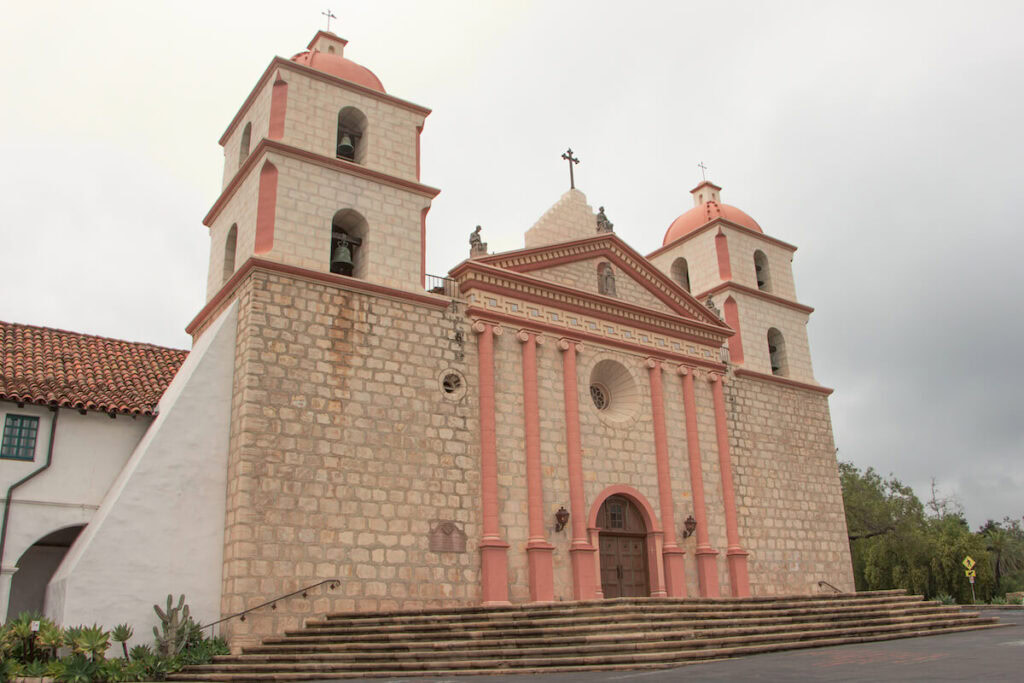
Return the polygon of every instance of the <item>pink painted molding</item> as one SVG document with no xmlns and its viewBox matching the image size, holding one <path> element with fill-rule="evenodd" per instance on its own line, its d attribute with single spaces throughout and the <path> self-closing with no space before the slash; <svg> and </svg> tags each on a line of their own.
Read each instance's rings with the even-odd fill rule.
<svg viewBox="0 0 1024 683">
<path fill-rule="evenodd" d="M 261 168 L 259 180 L 254 251 L 257 256 L 268 252 L 272 249 L 274 238 L 274 229 L 276 218 L 276 205 L 278 178 L 278 169 L 268 161 Z"/>
<path fill-rule="evenodd" d="M 472 329 L 478 339 L 478 365 L 481 472 L 482 536 L 480 544 L 482 564 L 482 601 L 484 605 L 509 604 L 507 550 L 509 546 L 501 537 L 500 530 L 498 498 L 494 358 L 494 338 L 501 335 L 503 328 L 480 320 L 473 322 Z"/>
<path fill-rule="evenodd" d="M 240 186 L 252 167 L 270 151 L 294 159 L 313 163 L 319 166 L 407 191 L 433 199 L 440 193 L 439 189 L 370 169 L 355 163 L 318 154 L 277 141 L 262 138 L 251 154 L 241 166 L 203 219 L 203 225 L 211 226 L 214 221 Z"/>
<path fill-rule="evenodd" d="M 798 381 L 783 377 L 763 373 L 741 368 L 737 368 L 733 371 L 736 377 L 745 378 L 750 378 L 773 383 L 797 389 L 805 390 L 827 395 L 831 395 L 834 391 L 834 389 L 818 385 Z"/>
<path fill-rule="evenodd" d="M 640 344 L 609 338 L 579 330 L 572 330 L 572 334 L 581 340 L 590 343 L 624 349 L 644 355 L 649 355 L 654 349 Z M 468 306 L 466 315 L 488 317 L 515 327 L 521 326 L 525 322 L 523 318 L 500 312 L 480 306 Z M 725 371 L 726 367 L 723 363 L 705 360 L 659 348 L 660 357 L 680 362 L 685 362 L 714 370 Z M 569 331 L 564 327 L 541 321 L 530 320 L 529 324 L 537 330 L 557 336 L 563 336 Z"/>
<path fill-rule="evenodd" d="M 720 278 L 723 280 L 731 280 L 732 276 L 731 269 L 731 263 L 727 237 L 720 229 L 715 238 L 715 246 Z"/>
<path fill-rule="evenodd" d="M 786 307 L 805 313 L 812 313 L 815 309 L 812 307 L 734 282 L 734 281 L 722 283 L 697 295 L 700 298 L 705 298 L 709 295 L 713 295 L 725 291 L 733 291 L 749 295 L 753 297 L 779 304 Z"/>
<path fill-rule="evenodd" d="M 274 57 L 269 64 L 224 132 L 219 140 L 219 145 L 224 146 L 228 138 L 245 116 L 261 90 L 272 77 L 282 69 L 286 71 L 292 71 L 321 81 L 326 82 L 421 115 L 425 117 L 431 113 L 430 109 L 331 75 L 310 67 L 296 63 L 281 57 Z"/>
<path fill-rule="evenodd" d="M 731 464 L 731 457 L 728 433 L 727 418 L 723 389 L 724 377 L 713 372 L 708 378 L 712 389 L 715 416 L 716 436 L 726 524 L 727 544 L 727 559 L 730 577 L 730 589 L 732 597 L 750 597 L 750 589 L 747 562 L 748 553 L 741 545 L 738 529 L 736 503 Z"/>
<path fill-rule="evenodd" d="M 724 317 L 727 324 L 737 333 L 728 339 L 728 345 L 730 357 L 730 362 L 742 365 L 744 358 L 739 318 L 738 307 L 734 298 L 730 296 L 724 301 Z"/>
<path fill-rule="evenodd" d="M 702 597 L 718 597 L 720 593 L 717 570 L 717 551 L 710 545 L 708 520 L 703 479 L 694 383 L 695 368 L 682 365 L 677 368 L 677 373 L 681 376 L 684 402 L 684 415 L 689 469 L 694 508 L 693 513 L 696 523 L 697 546 L 695 552 L 697 561 L 699 590 Z"/>
<path fill-rule="evenodd" d="M 371 293 L 430 307 L 440 309 L 448 308 L 451 299 L 430 294 L 410 292 L 368 282 L 351 277 L 321 272 L 275 262 L 251 256 L 208 302 L 185 328 L 186 333 L 191 335 L 204 324 L 233 296 L 241 283 L 253 270 L 289 275 L 324 284 L 335 286 L 339 288 Z"/>
<path fill-rule="evenodd" d="M 286 115 L 288 86 L 287 82 L 283 80 L 279 71 L 276 75 L 272 90 L 268 137 L 275 140 L 280 140 L 284 137 Z"/>
</svg>

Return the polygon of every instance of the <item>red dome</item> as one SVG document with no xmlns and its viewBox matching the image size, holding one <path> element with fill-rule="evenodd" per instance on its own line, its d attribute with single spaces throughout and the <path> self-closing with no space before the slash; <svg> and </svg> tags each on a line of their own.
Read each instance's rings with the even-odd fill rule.
<svg viewBox="0 0 1024 683">
<path fill-rule="evenodd" d="M 671 224 L 666 233 L 662 245 L 666 245 L 694 231 L 715 219 L 721 218 L 763 234 L 763 231 L 755 220 L 743 211 L 733 206 L 712 201 L 708 201 L 704 205 L 695 207 L 682 214 Z"/>
<path fill-rule="evenodd" d="M 350 60 L 335 54 L 313 50 L 300 53 L 292 57 L 291 61 L 304 65 L 382 93 L 386 92 L 380 80 L 368 69 Z"/>
</svg>

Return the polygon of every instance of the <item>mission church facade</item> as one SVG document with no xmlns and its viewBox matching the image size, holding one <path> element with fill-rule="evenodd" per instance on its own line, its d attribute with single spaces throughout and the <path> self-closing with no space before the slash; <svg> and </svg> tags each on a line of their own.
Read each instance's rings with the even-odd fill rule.
<svg viewBox="0 0 1024 683">
<path fill-rule="evenodd" d="M 570 189 L 525 234 L 525 249 L 490 255 L 475 233 L 471 256 L 440 279 L 425 274 L 426 217 L 438 190 L 420 182 L 419 138 L 429 110 L 393 96 L 370 71 L 343 56 L 347 41 L 321 30 L 300 55 L 272 60 L 220 140 L 225 152 L 223 191 L 205 219 L 211 238 L 207 303 L 187 327 L 195 344 L 152 410 L 153 417 L 47 584 L 45 610 L 63 623 L 149 621 L 150 604 L 162 594 L 184 592 L 201 620 L 209 621 L 325 579 L 341 582 L 224 625 L 235 646 L 301 623 L 311 613 L 647 596 L 741 596 L 815 592 L 819 581 L 854 590 L 826 389 L 813 376 L 805 326 L 812 309 L 797 301 L 791 266 L 794 246 L 767 235 L 749 215 L 720 201 L 721 188 L 704 181 L 692 191 L 694 205 L 672 222 L 660 247 L 645 257 L 621 239 L 578 189 Z M 18 413 L 12 402 L 57 405 L 6 391 L 4 411 Z M 12 566 L 24 547 L 3 560 Z"/>
</svg>

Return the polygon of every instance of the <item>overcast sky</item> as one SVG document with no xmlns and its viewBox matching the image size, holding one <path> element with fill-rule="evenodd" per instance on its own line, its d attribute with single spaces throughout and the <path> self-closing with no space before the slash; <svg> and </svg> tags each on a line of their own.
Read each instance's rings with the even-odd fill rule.
<svg viewBox="0 0 1024 683">
<path fill-rule="evenodd" d="M 834 389 L 831 405 L 840 458 L 899 476 L 926 499 L 933 476 L 944 494 L 960 498 L 971 524 L 1024 514 L 1022 259 L 1024 202 L 1024 3 L 904 2 L 440 2 L 334 2 L 335 31 L 350 41 L 345 55 L 373 70 L 391 94 L 433 108 L 422 137 L 422 182 L 442 189 L 428 218 L 428 272 L 443 273 L 467 255 L 467 235 L 478 222 L 492 251 L 521 247 L 523 233 L 568 187 L 562 153 L 570 144 L 580 159 L 576 182 L 594 207 L 604 205 L 618 235 L 645 254 L 659 246 L 670 221 L 689 207 L 702 160 L 728 203 L 751 213 L 767 233 L 798 246 L 794 267 L 800 302 L 816 307 L 809 328 L 815 375 Z M 12 3 L 0 24 L 0 59 L 5 93 L 0 108 L 0 319 L 187 348 L 184 327 L 203 304 L 209 244 L 202 218 L 220 193 L 223 156 L 217 141 L 272 56 L 299 53 L 323 22 L 327 2 L 98 2 Z"/>
</svg>

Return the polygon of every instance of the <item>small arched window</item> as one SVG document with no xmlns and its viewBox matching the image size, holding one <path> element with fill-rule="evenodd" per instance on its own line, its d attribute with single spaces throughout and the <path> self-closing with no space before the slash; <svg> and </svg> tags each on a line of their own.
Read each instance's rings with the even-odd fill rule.
<svg viewBox="0 0 1024 683">
<path fill-rule="evenodd" d="M 614 270 L 609 263 L 601 263 L 598 267 L 598 293 L 610 296 L 616 296 L 616 288 Z"/>
<path fill-rule="evenodd" d="M 247 122 L 243 130 L 240 143 L 239 156 L 239 167 L 243 164 L 249 155 L 251 139 L 251 122 Z"/>
<path fill-rule="evenodd" d="M 754 255 L 755 274 L 758 288 L 760 291 L 771 292 L 771 280 L 767 256 L 760 250 L 755 250 Z"/>
<path fill-rule="evenodd" d="M 691 291 L 690 280 L 688 270 L 688 264 L 685 258 L 679 257 L 672 264 L 670 274 L 672 279 L 689 293 Z"/>
<path fill-rule="evenodd" d="M 347 106 L 340 110 L 338 116 L 336 157 L 359 163 L 365 162 L 367 117 L 355 107 Z"/>
<path fill-rule="evenodd" d="M 330 272 L 360 278 L 365 278 L 367 249 L 368 225 L 364 217 L 353 209 L 342 209 L 335 213 L 332 222 L 329 258 Z"/>
<path fill-rule="evenodd" d="M 769 328 L 767 335 L 768 349 L 772 374 L 779 376 L 789 376 L 785 341 L 781 332 L 775 328 Z"/>
<path fill-rule="evenodd" d="M 237 224 L 232 224 L 225 241 L 222 284 L 227 282 L 231 278 L 234 273 L 235 267 L 237 236 Z"/>
</svg>

